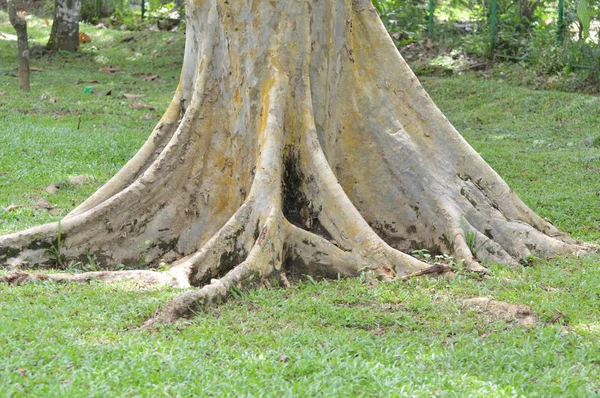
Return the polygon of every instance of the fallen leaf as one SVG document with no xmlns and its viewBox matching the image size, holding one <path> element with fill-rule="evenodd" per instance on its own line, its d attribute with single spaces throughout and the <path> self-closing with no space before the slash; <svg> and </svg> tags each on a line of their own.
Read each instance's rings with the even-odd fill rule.
<svg viewBox="0 0 600 398">
<path fill-rule="evenodd" d="M 29 70 L 32 71 L 40 72 L 44 70 L 43 69 L 38 67 L 30 67 Z"/>
<path fill-rule="evenodd" d="M 43 198 L 40 198 L 36 204 L 35 208 L 39 210 L 50 210 L 56 207 L 56 206 L 47 200 Z"/>
<path fill-rule="evenodd" d="M 144 104 L 140 102 L 132 102 L 129 106 L 129 108 L 134 109 L 140 110 L 143 109 L 156 110 L 156 107 Z"/>
<path fill-rule="evenodd" d="M 145 114 L 141 116 L 141 118 L 146 119 L 153 119 L 158 117 L 160 116 L 152 113 L 145 113 Z"/>
<path fill-rule="evenodd" d="M 79 32 L 79 43 L 91 43 L 92 41 L 91 37 L 85 33 L 83 32 Z"/>
<path fill-rule="evenodd" d="M 282 363 L 286 363 L 289 362 L 290 358 L 284 353 L 282 353 L 281 352 L 280 357 L 278 362 Z"/>
<path fill-rule="evenodd" d="M 83 185 L 89 182 L 90 180 L 90 178 L 88 176 L 84 175 L 79 175 L 77 176 L 72 177 L 69 179 L 69 183 L 74 186 Z"/>
<path fill-rule="evenodd" d="M 172 37 L 171 37 L 166 40 L 166 44 L 171 44 L 173 42 L 174 38 Z"/>
<path fill-rule="evenodd" d="M 381 280 L 385 282 L 388 282 L 393 280 L 395 275 L 393 269 L 389 266 L 385 266 L 376 268 L 375 271 L 376 276 L 377 274 L 377 279 Z"/>
<path fill-rule="evenodd" d="M 26 369 L 22 368 L 18 368 L 17 371 L 18 374 L 22 376 L 25 376 L 27 372 Z"/>
<path fill-rule="evenodd" d="M 133 94 L 123 93 L 123 96 L 128 99 L 137 99 L 142 98 L 146 96 L 146 94 Z"/>
<path fill-rule="evenodd" d="M 144 75 L 143 73 L 142 77 L 142 81 L 151 82 L 164 82 L 164 80 L 160 78 L 160 76 L 156 74 L 148 74 Z"/>
<path fill-rule="evenodd" d="M 54 97 L 52 97 L 48 100 L 52 103 L 57 103 L 58 101 L 58 99 Z"/>
<path fill-rule="evenodd" d="M 54 184 L 51 184 L 44 189 L 44 190 L 50 194 L 55 194 L 59 191 L 59 187 L 58 186 Z"/>
<path fill-rule="evenodd" d="M 562 319 L 566 318 L 568 317 L 564 314 L 560 312 L 556 312 L 554 315 L 546 324 L 549 325 L 555 324 L 557 322 Z"/>
<path fill-rule="evenodd" d="M 9 34 L 2 32 L 0 32 L 0 38 L 4 39 L 2 40 L 17 41 L 17 37 L 18 36 Z"/>
<path fill-rule="evenodd" d="M 387 276 L 392 277 L 394 276 L 394 272 L 392 268 L 389 266 L 383 266 L 381 269 Z"/>
<path fill-rule="evenodd" d="M 6 93 L 6 91 L 0 91 L 0 95 L 5 95 Z"/>
<path fill-rule="evenodd" d="M 3 176 L 8 174 L 11 173 L 7 171 L 5 172 L 0 172 L 0 176 Z"/>
<path fill-rule="evenodd" d="M 100 92 L 94 92 L 95 95 L 99 97 L 106 96 L 111 96 L 112 94 L 112 89 L 108 90 L 108 91 L 104 93 Z"/>
<path fill-rule="evenodd" d="M 493 300 L 485 297 L 478 297 L 474 298 L 462 300 L 462 306 L 468 309 L 475 309 L 486 321 L 491 322 L 502 321 L 512 324 L 519 324 L 528 327 L 535 327 L 538 318 L 531 308 L 525 305 L 515 304 Z"/>
<path fill-rule="evenodd" d="M 40 100 L 44 101 L 45 100 L 49 97 L 46 95 L 48 94 L 44 93 L 40 96 Z"/>
<path fill-rule="evenodd" d="M 120 67 L 116 66 L 105 66 L 100 68 L 100 71 L 106 73 L 115 73 L 120 71 Z"/>
<path fill-rule="evenodd" d="M 11 206 L 3 207 L 4 211 L 8 212 L 16 210 L 22 207 L 23 206 L 17 205 L 9 205 Z"/>
<path fill-rule="evenodd" d="M 100 83 L 96 80 L 78 80 L 76 83 L 76 84 L 91 83 Z"/>
</svg>

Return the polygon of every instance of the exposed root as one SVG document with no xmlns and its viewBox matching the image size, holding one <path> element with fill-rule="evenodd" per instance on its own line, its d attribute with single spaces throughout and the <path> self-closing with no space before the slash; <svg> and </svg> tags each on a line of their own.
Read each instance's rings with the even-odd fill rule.
<svg viewBox="0 0 600 398">
<path fill-rule="evenodd" d="M 287 230 L 287 238 L 285 244 L 286 267 L 291 274 L 299 275 L 304 274 L 315 275 L 332 278 L 339 276 L 355 276 L 359 274 L 360 270 L 367 265 L 367 261 L 354 251 L 350 251 L 344 250 L 331 241 L 290 224 L 286 222 Z"/>
<path fill-rule="evenodd" d="M 281 228 L 281 213 L 274 211 L 269 217 L 247 259 L 243 262 L 236 266 L 223 277 L 219 279 L 214 279 L 207 285 L 198 290 L 184 293 L 177 296 L 171 300 L 149 320 L 143 326 L 149 328 L 158 324 L 173 322 L 179 318 L 188 316 L 203 308 L 207 305 L 224 301 L 228 296 L 232 288 L 243 289 L 259 282 L 264 279 L 274 276 L 277 272 L 282 270 L 282 263 L 273 263 L 277 258 L 282 259 L 283 243 L 283 232 Z"/>
<path fill-rule="evenodd" d="M 484 235 L 479 230 L 472 229 L 471 233 L 474 233 L 474 250 L 476 257 L 482 261 L 511 265 L 518 265 L 518 262 L 503 249 L 498 243 Z"/>
<path fill-rule="evenodd" d="M 131 281 L 148 285 L 159 285 L 182 288 L 190 287 L 184 277 L 176 272 L 160 272 L 141 270 L 132 270 L 130 271 L 111 271 L 89 272 L 78 274 L 59 273 L 51 274 L 29 273 L 19 271 L 6 274 L 0 281 L 14 285 L 19 285 L 39 281 L 68 282 L 78 282 L 82 283 L 96 280 L 108 282 L 127 281 Z"/>
<path fill-rule="evenodd" d="M 150 136 L 145 143 L 134 156 L 120 171 L 95 193 L 72 211 L 71 211 L 67 217 L 73 217 L 83 213 L 89 210 L 113 196 L 124 189 L 133 182 L 143 173 L 148 169 L 164 149 L 175 133 L 177 129 L 179 118 L 181 114 L 181 100 L 182 94 L 181 87 L 178 88 L 170 105 Z"/>
<path fill-rule="evenodd" d="M 233 266 L 242 260 L 235 261 L 244 257 L 243 253 L 247 252 L 246 243 L 250 240 L 250 236 L 251 231 L 248 230 L 251 223 L 253 207 L 252 209 L 252 202 L 248 201 L 242 205 L 238 211 L 227 222 L 199 251 L 180 262 L 177 266 L 188 269 L 189 271 L 189 281 L 192 286 L 201 286 L 229 270 Z"/>
<path fill-rule="evenodd" d="M 452 272 L 452 268 L 448 266 L 441 264 L 435 264 L 425 269 L 420 270 L 410 274 L 402 276 L 398 279 L 402 280 L 406 280 L 415 277 L 423 276 L 428 275 L 440 275 Z"/>
<path fill-rule="evenodd" d="M 489 270 L 481 265 L 477 259 L 476 254 L 476 249 L 473 243 L 471 241 L 471 248 L 467 242 L 464 232 L 460 229 L 456 229 L 453 234 L 454 242 L 454 254 L 456 259 L 463 262 L 467 270 L 474 272 L 485 274 L 489 274 Z"/>
<path fill-rule="evenodd" d="M 301 127 L 305 133 L 300 144 L 300 163 L 303 173 L 307 176 L 304 190 L 315 208 L 319 209 L 318 218 L 321 223 L 333 237 L 343 247 L 350 247 L 371 266 L 390 266 L 400 275 L 426 268 L 427 265 L 412 257 L 390 247 L 368 224 L 341 187 L 326 158 L 318 138 L 314 122 L 311 95 L 307 89 L 305 104 L 307 110 L 304 114 Z"/>
</svg>

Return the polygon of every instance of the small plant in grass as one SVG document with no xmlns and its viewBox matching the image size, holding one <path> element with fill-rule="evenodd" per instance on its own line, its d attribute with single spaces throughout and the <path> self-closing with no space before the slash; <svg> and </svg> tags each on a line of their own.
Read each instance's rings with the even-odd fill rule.
<svg viewBox="0 0 600 398">
<path fill-rule="evenodd" d="M 476 248 L 477 250 L 476 243 L 476 236 L 474 232 L 470 231 L 468 231 L 467 227 L 467 223 L 464 217 L 465 216 L 461 216 L 460 222 L 461 224 L 461 228 L 467 245 L 474 257 L 477 257 Z"/>
<path fill-rule="evenodd" d="M 133 268 L 132 266 L 128 266 L 124 264 L 120 263 L 115 266 L 115 270 L 122 271 L 128 270 L 132 270 Z"/>
<path fill-rule="evenodd" d="M 307 274 L 304 275 L 308 281 L 311 285 L 317 285 L 318 283 L 313 277 Z"/>
<path fill-rule="evenodd" d="M 71 273 L 79 273 L 83 271 L 83 267 L 84 268 L 82 263 L 78 261 L 70 261 L 66 266 L 65 271 Z"/>
<path fill-rule="evenodd" d="M 86 255 L 88 261 L 86 265 L 80 261 L 70 261 L 65 267 L 65 271 L 70 273 L 93 272 L 100 271 L 100 267 L 97 264 L 92 254 L 88 251 Z"/>
<path fill-rule="evenodd" d="M 58 266 L 62 268 L 64 265 L 63 258 L 62 260 L 61 246 L 62 232 L 61 221 L 59 219 L 57 229 L 57 237 L 56 244 L 52 244 L 50 248 L 45 251 L 54 258 Z"/>
<path fill-rule="evenodd" d="M 235 298 L 241 298 L 243 297 L 243 293 L 238 287 L 234 285 L 231 289 L 231 295 Z"/>
<path fill-rule="evenodd" d="M 454 257 L 450 255 L 446 254 L 442 254 L 440 255 L 435 255 L 434 258 L 434 263 L 454 264 L 455 264 Z"/>
<path fill-rule="evenodd" d="M 158 272 L 165 272 L 169 270 L 170 266 L 169 264 L 162 262 L 160 264 L 159 262 L 159 267 L 155 270 Z"/>
<path fill-rule="evenodd" d="M 531 255 L 528 256 L 524 258 L 520 261 L 522 265 L 527 266 L 533 266 L 542 262 L 543 260 L 536 256 L 531 254 Z"/>
<path fill-rule="evenodd" d="M 440 263 L 447 264 L 455 264 L 454 257 L 445 253 L 437 255 L 433 255 L 426 249 L 420 249 L 414 250 L 410 254 L 414 256 L 425 262 L 430 263 L 436 264 Z"/>
<path fill-rule="evenodd" d="M 87 260 L 88 258 L 88 263 L 85 268 L 86 271 L 99 271 L 99 267 L 96 262 L 93 256 L 93 255 L 90 254 L 89 249 L 88 252 L 86 254 Z"/>
<path fill-rule="evenodd" d="M 425 249 L 419 249 L 417 250 L 413 250 L 411 253 L 413 256 L 418 258 L 421 259 L 426 262 L 430 262 L 431 258 L 431 254 L 430 254 L 429 250 Z"/>
</svg>

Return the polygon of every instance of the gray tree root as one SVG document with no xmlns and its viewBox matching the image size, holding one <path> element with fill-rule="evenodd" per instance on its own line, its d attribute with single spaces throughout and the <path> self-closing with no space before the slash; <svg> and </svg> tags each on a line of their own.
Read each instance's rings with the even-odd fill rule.
<svg viewBox="0 0 600 398">
<path fill-rule="evenodd" d="M 144 324 L 148 327 L 191 315 L 207 305 L 226 299 L 231 291 L 259 285 L 288 285 L 287 275 L 355 276 L 366 268 L 403 278 L 447 272 L 447 266 L 426 264 L 409 255 L 415 249 L 427 249 L 433 254 L 450 254 L 472 271 L 487 273 L 482 261 L 516 264 L 528 256 L 552 257 L 581 252 L 586 249 L 530 210 L 478 154 L 465 141 L 434 104 L 394 47 L 369 0 L 331 0 L 316 2 L 250 0 L 188 2 L 186 48 L 180 82 L 171 105 L 143 147 L 118 174 L 61 221 L 0 237 L 0 264 L 15 272 L 5 275 L 3 281 L 14 284 L 40 280 L 85 282 L 92 280 L 126 280 L 188 289 L 165 305 Z M 107 271 L 78 274 L 40 274 L 23 272 L 79 261 L 84 263 L 90 258 Z M 167 271 L 110 271 L 116 264 L 170 267 Z"/>
</svg>

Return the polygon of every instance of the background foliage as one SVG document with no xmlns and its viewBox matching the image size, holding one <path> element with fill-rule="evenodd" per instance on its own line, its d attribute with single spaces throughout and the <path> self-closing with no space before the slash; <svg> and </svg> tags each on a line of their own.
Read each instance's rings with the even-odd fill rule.
<svg viewBox="0 0 600 398">
<path fill-rule="evenodd" d="M 428 38 L 427 23 L 429 12 L 428 1 L 373 0 L 389 32 L 402 52 L 406 53 L 406 47 L 427 41 L 428 46 L 435 49 L 431 55 L 426 68 L 415 68 L 430 70 L 440 65 L 451 68 L 461 56 L 475 59 L 472 63 L 481 63 L 484 59 L 487 64 L 501 62 L 522 63 L 540 75 L 557 75 L 562 82 L 561 90 L 595 92 L 599 91 L 600 49 L 598 38 L 600 0 L 565 0 L 562 28 L 559 33 L 558 2 L 548 0 L 498 0 L 494 34 L 491 14 L 492 0 L 435 0 L 433 35 Z M 410 47 L 408 53 L 410 62 Z"/>
</svg>

